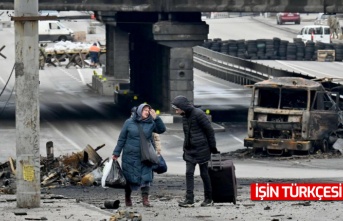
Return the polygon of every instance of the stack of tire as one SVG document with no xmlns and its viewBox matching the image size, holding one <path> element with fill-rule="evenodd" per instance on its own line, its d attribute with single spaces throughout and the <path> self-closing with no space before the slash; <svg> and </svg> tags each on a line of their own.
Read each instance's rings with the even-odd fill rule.
<svg viewBox="0 0 343 221">
<path fill-rule="evenodd" d="M 281 40 L 280 43 L 279 49 L 278 51 L 278 55 L 281 61 L 282 60 L 286 60 L 287 58 L 287 47 L 289 42 L 285 40 Z"/>
<path fill-rule="evenodd" d="M 335 50 L 335 61 L 343 61 L 343 44 L 330 44 L 319 42 L 315 42 L 309 41 L 305 44 L 302 40 L 298 38 L 294 38 L 292 42 L 278 39 L 280 38 L 250 40 L 245 41 L 244 39 L 238 40 L 229 40 L 223 41 L 219 37 L 212 40 L 211 39 L 204 41 L 202 46 L 211 50 L 215 51 L 232 56 L 237 57 L 244 59 L 248 59 L 255 60 L 260 59 L 267 60 L 265 59 L 280 60 L 294 60 L 317 61 L 317 50 Z"/>
<path fill-rule="evenodd" d="M 237 46 L 237 42 L 234 40 L 229 40 L 228 43 L 228 47 L 229 51 L 228 49 L 228 54 L 231 56 L 237 57 L 238 48 Z"/>
<path fill-rule="evenodd" d="M 237 57 L 245 59 L 247 58 L 246 53 L 247 51 L 245 41 L 244 39 L 240 39 L 242 40 L 237 40 L 237 46 L 238 50 L 237 53 Z"/>
<path fill-rule="evenodd" d="M 273 40 L 273 46 L 274 50 L 273 55 L 274 53 L 274 58 L 272 59 L 276 59 L 278 60 L 280 59 L 279 50 L 281 42 L 281 39 L 279 38 L 274 37 Z"/>
<path fill-rule="evenodd" d="M 274 57 L 276 57 L 274 53 L 274 40 L 270 39 L 266 39 L 265 42 L 265 59 L 270 59 L 275 60 L 276 58 Z"/>
<path fill-rule="evenodd" d="M 335 61 L 343 61 L 343 44 L 334 44 L 335 56 Z"/>
<path fill-rule="evenodd" d="M 211 48 L 210 49 L 214 51 L 220 52 L 221 46 L 222 43 L 220 38 L 216 38 L 214 39 L 213 40 L 213 41 L 211 45 Z"/>
<path fill-rule="evenodd" d="M 246 40 L 247 54 L 247 59 L 251 59 L 254 60 L 258 59 L 257 52 L 257 41 L 255 40 L 248 40 L 247 42 Z"/>
<path fill-rule="evenodd" d="M 305 51 L 304 60 L 309 61 L 311 61 L 313 59 L 313 55 L 315 50 L 315 43 L 312 41 L 307 41 L 305 47 Z"/>
<path fill-rule="evenodd" d="M 265 55 L 266 45 L 265 39 L 257 39 L 257 55 L 258 59 L 264 60 L 266 59 Z"/>
<path fill-rule="evenodd" d="M 296 60 L 297 48 L 295 43 L 289 42 L 287 45 L 286 61 L 287 60 Z"/>
<path fill-rule="evenodd" d="M 224 54 L 228 54 L 229 48 L 229 46 L 228 41 L 222 41 L 220 49 L 220 52 Z"/>
<path fill-rule="evenodd" d="M 293 40 L 295 44 L 297 49 L 296 50 L 296 60 L 300 61 L 304 60 L 305 50 L 305 44 L 302 40 L 301 38 L 294 38 Z"/>
<path fill-rule="evenodd" d="M 208 49 L 210 49 L 212 45 L 212 40 L 210 39 L 206 40 L 205 40 L 202 45 L 204 47 Z"/>
</svg>

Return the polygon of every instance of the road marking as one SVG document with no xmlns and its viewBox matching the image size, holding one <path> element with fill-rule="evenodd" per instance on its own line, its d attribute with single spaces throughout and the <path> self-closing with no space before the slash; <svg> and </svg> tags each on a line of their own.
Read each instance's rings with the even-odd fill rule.
<svg viewBox="0 0 343 221">
<path fill-rule="evenodd" d="M 336 75 L 332 75 L 318 71 L 308 68 L 299 66 L 297 65 L 292 64 L 288 64 L 288 66 L 289 66 L 296 69 L 295 67 L 298 67 L 302 69 L 308 70 L 313 72 L 318 73 L 322 75 L 324 75 L 332 77 L 337 77 Z M 301 71 L 300 69 L 297 69 L 303 73 L 305 73 L 313 77 L 313 75 L 309 73 Z M 279 61 L 276 62 L 278 62 L 287 66 L 287 64 L 283 62 Z M 317 78 L 319 76 L 314 76 L 315 77 Z"/>
<path fill-rule="evenodd" d="M 80 69 L 77 69 L 78 72 L 80 77 L 83 84 L 86 84 L 84 80 L 83 76 Z"/>
<path fill-rule="evenodd" d="M 237 141 L 242 144 L 244 144 L 243 140 L 241 140 L 241 139 L 237 137 L 232 134 L 230 134 L 231 137 Z"/>
<path fill-rule="evenodd" d="M 78 79 L 64 69 L 63 69 L 59 67 L 59 69 L 71 78 L 81 83 L 84 83 L 79 79 Z"/>
<path fill-rule="evenodd" d="M 77 144 L 67 137 L 59 130 L 53 125 L 50 122 L 46 121 L 46 122 L 57 134 L 63 138 L 69 143 L 77 149 L 80 150 L 81 150 L 83 149 L 79 146 Z"/>
<path fill-rule="evenodd" d="M 302 71 L 301 69 L 297 68 L 296 67 L 300 67 L 295 65 L 291 64 L 288 64 L 284 62 L 276 60 L 275 61 L 284 65 L 292 68 L 297 70 L 303 74 L 307 74 L 308 75 L 313 76 L 313 75 L 307 72 Z M 305 69 L 307 68 L 305 68 L 301 67 L 299 68 Z M 312 69 L 307 69 L 310 70 Z"/>
</svg>

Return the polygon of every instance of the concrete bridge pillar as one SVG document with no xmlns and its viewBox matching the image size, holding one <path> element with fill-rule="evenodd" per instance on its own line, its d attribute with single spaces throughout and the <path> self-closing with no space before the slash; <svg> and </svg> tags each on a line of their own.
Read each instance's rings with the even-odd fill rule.
<svg viewBox="0 0 343 221">
<path fill-rule="evenodd" d="M 151 104 L 156 108 L 163 112 L 171 113 L 171 102 L 174 97 L 180 95 L 186 96 L 189 100 L 193 101 L 194 97 L 193 90 L 194 90 L 193 73 L 193 47 L 171 47 L 158 44 L 156 42 L 146 41 L 142 41 L 141 39 L 138 41 L 132 41 L 133 49 L 131 52 L 130 62 L 131 74 L 131 81 L 130 79 L 131 88 L 137 95 L 140 102 L 147 102 Z M 140 47 L 136 47 L 134 46 L 140 43 Z"/>
<path fill-rule="evenodd" d="M 168 80 L 169 89 L 166 93 L 168 98 L 164 100 L 165 104 L 164 104 L 167 108 L 168 112 L 172 112 L 171 105 L 170 105 L 173 98 L 179 95 L 183 95 L 187 97 L 192 103 L 194 99 L 194 95 L 193 90 L 194 90 L 193 71 L 193 48 L 189 47 L 185 48 L 179 48 L 175 47 L 169 49 L 169 53 L 168 60 L 169 70 L 167 70 L 169 77 L 164 79 Z"/>
<path fill-rule="evenodd" d="M 103 75 L 100 79 L 96 76 L 93 76 L 93 88 L 96 84 L 96 90 L 103 95 L 113 96 L 115 88 L 119 88 L 119 83 L 128 83 L 130 74 L 129 73 L 129 34 L 117 27 L 110 24 L 106 24 L 106 66 L 103 71 Z M 101 83 L 97 82 L 101 80 Z"/>
<path fill-rule="evenodd" d="M 126 32 L 115 26 L 110 25 L 106 25 L 106 49 L 107 47 L 106 56 L 106 71 L 105 75 L 108 77 L 113 77 L 116 79 L 129 79 L 129 34 Z"/>
</svg>

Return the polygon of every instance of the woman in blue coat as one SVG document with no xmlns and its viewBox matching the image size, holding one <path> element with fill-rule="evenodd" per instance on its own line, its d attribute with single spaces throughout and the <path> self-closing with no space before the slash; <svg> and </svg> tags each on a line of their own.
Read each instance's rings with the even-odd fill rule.
<svg viewBox="0 0 343 221">
<path fill-rule="evenodd" d="M 137 109 L 134 115 L 125 121 L 112 156 L 115 161 L 119 158 L 122 151 L 122 167 L 123 173 L 128 183 L 125 188 L 125 202 L 126 206 L 132 206 L 131 194 L 133 190 L 141 189 L 141 192 L 144 206 L 149 207 L 150 205 L 148 195 L 149 197 L 149 189 L 153 179 L 153 173 L 151 165 L 146 165 L 141 162 L 140 135 L 138 125 L 140 125 L 147 140 L 152 141 L 153 137 L 152 132 L 160 134 L 166 131 L 166 128 L 162 120 L 148 104 L 143 103 L 137 107 Z"/>
</svg>

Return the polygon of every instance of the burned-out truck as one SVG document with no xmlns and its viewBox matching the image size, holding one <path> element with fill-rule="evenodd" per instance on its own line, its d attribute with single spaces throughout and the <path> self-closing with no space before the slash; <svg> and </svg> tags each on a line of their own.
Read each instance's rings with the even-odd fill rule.
<svg viewBox="0 0 343 221">
<path fill-rule="evenodd" d="M 271 155 L 275 154 L 280 155 L 286 153 L 292 154 L 297 151 L 312 153 L 320 148 L 323 152 L 327 152 L 337 137 L 336 131 L 342 126 L 342 113 L 339 107 L 339 94 L 334 95 L 323 87 L 322 83 L 317 81 L 294 77 L 278 77 L 253 84 L 251 104 L 248 113 L 248 137 L 244 139 L 244 147 L 253 147 L 253 150 L 261 150 L 266 151 Z"/>
</svg>

